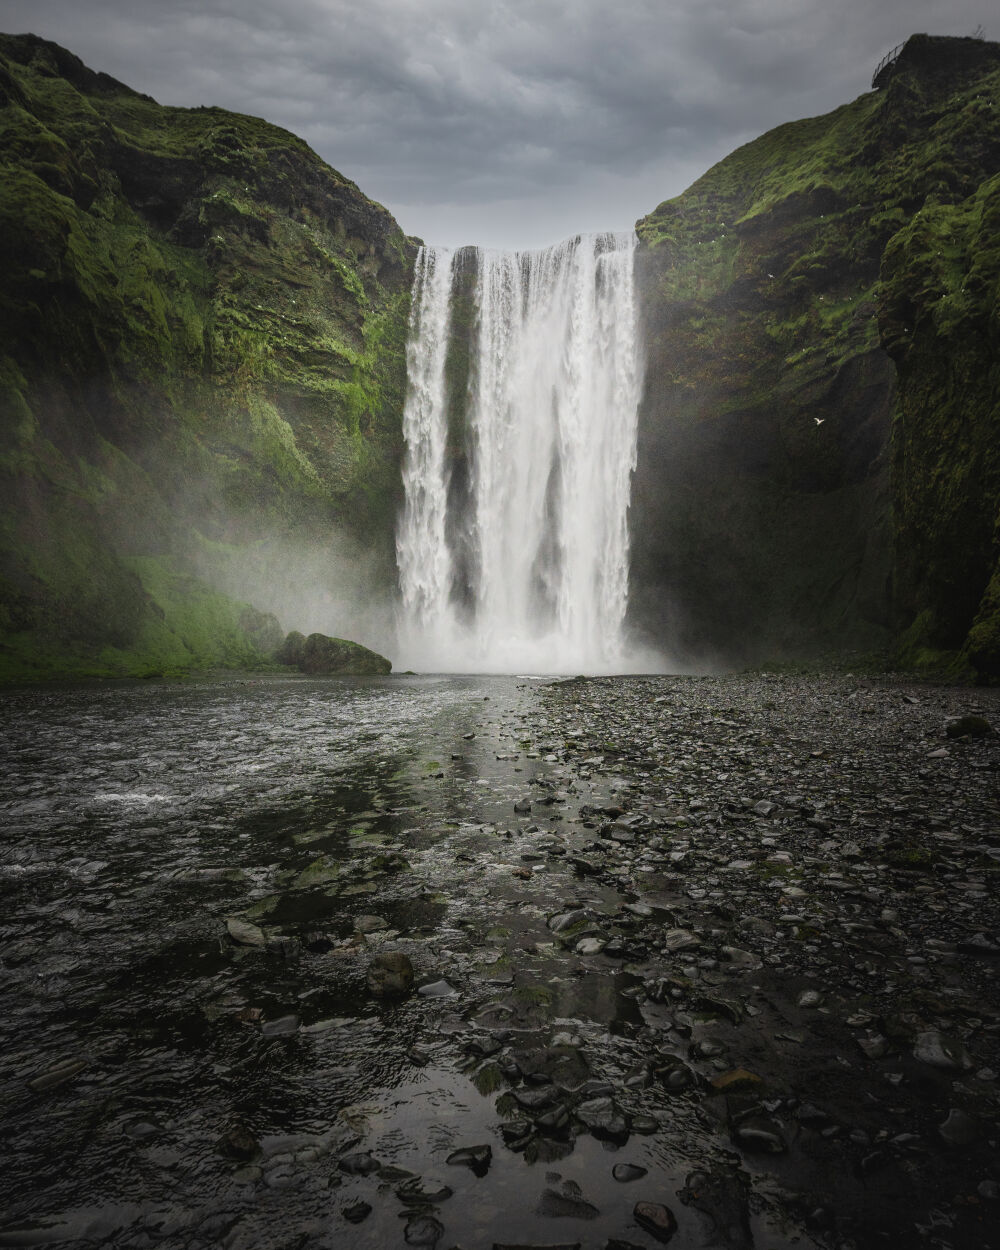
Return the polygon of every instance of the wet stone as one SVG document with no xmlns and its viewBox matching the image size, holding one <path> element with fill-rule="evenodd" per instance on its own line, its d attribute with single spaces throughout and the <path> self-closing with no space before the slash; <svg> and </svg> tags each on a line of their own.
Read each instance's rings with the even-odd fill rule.
<svg viewBox="0 0 1000 1250">
<path fill-rule="evenodd" d="M 559 1094 L 557 1088 L 551 1083 L 514 1091 L 514 1096 L 518 1104 L 525 1109 L 531 1111 L 540 1110 L 550 1107 L 557 1101 Z"/>
<path fill-rule="evenodd" d="M 531 1137 L 534 1131 L 534 1126 L 531 1121 L 517 1119 L 503 1122 L 500 1126 L 500 1131 L 506 1145 L 513 1149 L 521 1149 Z"/>
<path fill-rule="evenodd" d="M 216 1143 L 216 1149 L 222 1154 L 230 1158 L 242 1161 L 252 1160 L 260 1151 L 260 1144 L 251 1131 L 244 1125 L 234 1125 L 228 1129 Z"/>
<path fill-rule="evenodd" d="M 464 1147 L 451 1153 L 447 1158 L 447 1164 L 455 1166 L 465 1166 L 471 1169 L 476 1176 L 483 1177 L 488 1172 L 492 1159 L 492 1149 L 490 1145 L 480 1145 L 469 1147 Z M 512 1130 L 515 1123 L 519 1123 L 523 1126 L 525 1122 L 512 1122 L 503 1126 Z M 527 1128 L 530 1133 L 530 1124 Z"/>
<path fill-rule="evenodd" d="M 778 1154 L 787 1152 L 787 1144 L 778 1125 L 766 1118 L 752 1119 L 737 1126 L 733 1131 L 733 1141 L 742 1149 L 753 1153 Z"/>
<path fill-rule="evenodd" d="M 342 1213 L 343 1217 L 349 1222 L 353 1224 L 358 1224 L 364 1221 L 371 1213 L 373 1208 L 369 1203 L 359 1200 L 343 1208 Z"/>
<path fill-rule="evenodd" d="M 376 915 L 368 914 L 359 916 L 355 919 L 354 926 L 355 931 L 364 934 L 373 933 L 390 928 L 389 922 L 384 918 Z"/>
<path fill-rule="evenodd" d="M 267 946 L 267 940 L 263 932 L 258 926 L 246 921 L 235 918 L 229 918 L 226 922 L 227 931 L 233 942 L 239 945 L 261 948 Z"/>
<path fill-rule="evenodd" d="M 271 1038 L 292 1035 L 298 1031 L 300 1021 L 297 1015 L 291 1014 L 264 1023 L 261 1028 L 262 1037 Z"/>
<path fill-rule="evenodd" d="M 360 1152 L 348 1155 L 340 1159 L 338 1163 L 339 1169 L 349 1175 L 367 1176 L 380 1171 L 382 1167 L 381 1163 L 368 1152 Z"/>
<path fill-rule="evenodd" d="M 965 1048 L 959 1040 L 949 1037 L 937 1030 L 928 1030 L 919 1034 L 916 1038 L 913 1050 L 914 1057 L 919 1061 L 933 1067 L 953 1071 L 969 1070 L 972 1066 L 972 1061 Z"/>
<path fill-rule="evenodd" d="M 1000 943 L 988 937 L 985 933 L 979 932 L 958 943 L 957 950 L 963 954 L 984 958 L 1000 958 Z"/>
<path fill-rule="evenodd" d="M 438 1204 L 450 1198 L 453 1194 L 453 1190 L 443 1181 L 433 1177 L 415 1177 L 406 1181 L 396 1189 L 396 1193 L 400 1200 L 408 1205 Z"/>
<path fill-rule="evenodd" d="M 414 982 L 414 971 L 411 961 L 404 953 L 396 951 L 389 951 L 375 956 L 368 965 L 366 980 L 369 990 L 377 997 L 396 997 L 406 995 L 412 990 Z"/>
<path fill-rule="evenodd" d="M 589 917 L 587 911 L 582 909 L 577 909 L 566 912 L 559 913 L 549 918 L 548 925 L 549 929 L 556 933 L 562 932 L 570 928 L 587 921 Z"/>
<path fill-rule="evenodd" d="M 419 996 L 427 998 L 443 998 L 455 996 L 458 993 L 452 985 L 444 979 L 420 986 L 417 992 Z"/>
<path fill-rule="evenodd" d="M 644 1201 L 636 1204 L 633 1210 L 633 1217 L 638 1225 L 660 1242 L 667 1243 L 677 1231 L 677 1221 L 672 1211 L 667 1207 L 661 1204 Z"/>
<path fill-rule="evenodd" d="M 615 1180 L 624 1183 L 630 1182 L 639 1179 L 647 1174 L 647 1169 L 641 1166 L 631 1163 L 624 1162 L 615 1165 L 612 1170 L 612 1174 Z"/>
<path fill-rule="evenodd" d="M 61 1062 L 28 1082 L 29 1088 L 36 1092 L 41 1092 L 58 1087 L 68 1082 L 85 1070 L 89 1065 L 89 1061 L 85 1059 L 70 1059 Z"/>
<path fill-rule="evenodd" d="M 434 1247 L 440 1239 L 444 1232 L 444 1226 L 432 1216 L 420 1215 L 409 1220 L 405 1226 L 404 1239 L 408 1245 Z"/>
<path fill-rule="evenodd" d="M 559 1104 L 536 1118 L 536 1126 L 539 1131 L 549 1136 L 564 1136 L 570 1125 L 570 1116 L 564 1105 Z"/>
<path fill-rule="evenodd" d="M 626 1140 L 629 1134 L 628 1123 L 614 1101 L 609 1097 L 601 1097 L 580 1103 L 575 1110 L 575 1117 L 596 1137 L 619 1141 Z"/>
<path fill-rule="evenodd" d="M 561 1192 L 548 1188 L 543 1193 L 536 1207 L 536 1214 L 548 1218 L 594 1219 L 600 1214 L 599 1209 L 579 1195 L 565 1191 Z"/>
</svg>

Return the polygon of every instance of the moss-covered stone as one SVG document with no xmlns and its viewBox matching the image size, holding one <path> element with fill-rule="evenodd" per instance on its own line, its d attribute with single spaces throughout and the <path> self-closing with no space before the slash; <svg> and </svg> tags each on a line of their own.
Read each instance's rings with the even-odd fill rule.
<svg viewBox="0 0 1000 1250">
<path fill-rule="evenodd" d="M 384 657 L 354 642 L 313 632 L 305 639 L 298 665 L 305 672 L 311 674 L 367 675 L 388 675 L 391 671 L 391 663 Z"/>
</svg>

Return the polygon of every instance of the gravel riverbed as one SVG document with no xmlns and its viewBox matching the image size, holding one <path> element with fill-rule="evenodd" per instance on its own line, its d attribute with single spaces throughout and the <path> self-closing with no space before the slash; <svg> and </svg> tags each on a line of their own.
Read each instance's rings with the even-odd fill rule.
<svg viewBox="0 0 1000 1250">
<path fill-rule="evenodd" d="M 0 942 L 0 1089 L 5 1107 L 0 1246 L 250 1247 L 579 1247 L 583 1250 L 680 1247 L 978 1248 L 1000 1246 L 1000 922 L 996 892 L 1000 852 L 1000 691 L 925 687 L 887 678 L 755 674 L 714 677 L 257 679 L 12 691 L 4 694 Z"/>
</svg>

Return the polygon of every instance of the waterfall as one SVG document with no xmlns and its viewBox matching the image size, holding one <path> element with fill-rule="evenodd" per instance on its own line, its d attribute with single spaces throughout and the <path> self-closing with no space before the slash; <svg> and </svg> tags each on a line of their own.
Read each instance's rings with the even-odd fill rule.
<svg viewBox="0 0 1000 1250">
<path fill-rule="evenodd" d="M 404 416 L 404 507 L 396 536 L 402 607 L 399 634 L 402 666 L 441 671 L 619 672 L 626 662 L 623 630 L 628 588 L 628 507 L 641 376 L 633 276 L 635 235 L 583 235 L 538 252 L 421 248 L 416 264 L 407 355 L 408 390 Z"/>
</svg>

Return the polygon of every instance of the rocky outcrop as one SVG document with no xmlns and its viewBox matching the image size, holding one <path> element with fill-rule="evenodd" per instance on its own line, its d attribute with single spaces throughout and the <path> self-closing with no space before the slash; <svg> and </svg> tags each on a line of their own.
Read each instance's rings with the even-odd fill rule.
<svg viewBox="0 0 1000 1250">
<path fill-rule="evenodd" d="M 72 672 L 134 673 L 231 662 L 230 623 L 243 658 L 265 659 L 268 641 L 241 627 L 247 607 L 221 591 L 281 613 L 296 587 L 298 563 L 327 573 L 329 597 L 344 575 L 328 552 L 332 534 L 374 585 L 390 592 L 394 577 L 393 525 L 398 505 L 406 326 L 414 249 L 390 215 L 285 130 L 222 109 L 170 109 L 85 66 L 69 52 L 31 35 L 0 38 L 0 386 L 3 451 L 0 461 L 0 668 L 10 677 Z M 203 608 L 213 594 L 227 630 L 213 632 Z"/>
<path fill-rule="evenodd" d="M 292 666 L 309 675 L 348 675 L 357 676 L 388 675 L 393 667 L 389 660 L 357 643 L 316 633 L 305 636 L 297 631 L 291 631 L 274 657 L 281 663 Z"/>
<path fill-rule="evenodd" d="M 897 658 L 909 663 L 952 662 L 952 673 L 972 664 L 982 676 L 996 671 L 1000 598 L 997 577 L 997 255 L 995 243 L 1000 141 L 1000 47 L 977 40 L 913 37 L 876 90 L 826 116 L 784 125 L 733 153 L 689 189 L 639 222 L 642 296 L 649 355 L 633 504 L 633 623 L 684 656 L 754 659 L 896 644 Z"/>
</svg>

